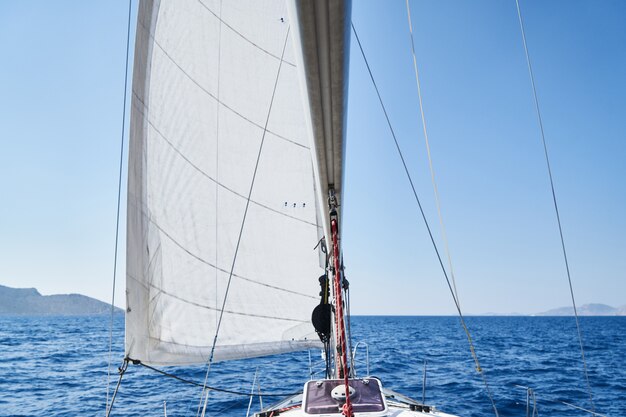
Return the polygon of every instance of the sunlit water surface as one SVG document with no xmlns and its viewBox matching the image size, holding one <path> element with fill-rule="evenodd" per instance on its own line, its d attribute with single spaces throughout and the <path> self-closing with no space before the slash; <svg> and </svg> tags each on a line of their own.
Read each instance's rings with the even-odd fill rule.
<svg viewBox="0 0 626 417">
<path fill-rule="evenodd" d="M 103 416 L 105 411 L 109 331 L 109 318 L 104 316 L 88 317 L 0 317 L 0 416 Z M 474 337 L 478 353 L 501 416 L 526 416 L 526 391 L 516 385 L 532 387 L 536 392 L 538 412 L 543 416 L 581 416 L 590 415 L 562 404 L 561 400 L 587 408 L 591 408 L 585 386 L 574 319 L 566 317 L 469 317 L 467 321 Z M 369 343 L 370 374 L 380 378 L 385 386 L 421 400 L 424 360 L 427 361 L 426 401 L 444 411 L 468 417 L 494 416 L 479 375 L 475 372 L 465 336 L 456 317 L 354 317 L 352 321 L 352 339 Z M 626 317 L 582 317 L 581 321 L 596 411 L 615 417 L 626 417 Z M 201 393 L 200 388 L 158 375 L 153 371 L 131 364 L 124 378 L 111 416 L 162 416 L 165 401 L 168 416 L 195 416 Z M 309 379 L 309 352 L 300 352 L 281 356 L 213 364 L 208 385 L 249 393 L 257 368 L 261 393 L 290 392 L 301 390 L 304 382 Z M 250 397 L 213 392 L 208 400 L 207 415 L 245 416 Z M 111 378 L 111 391 L 117 381 L 116 367 L 121 364 L 123 356 L 124 324 L 122 315 L 116 317 L 114 325 L 113 372 Z M 205 367 L 188 368 L 167 368 L 169 372 L 194 381 L 203 381 Z M 315 370 L 320 370 L 320 351 L 310 351 Z M 278 399 L 264 395 L 262 400 L 264 407 Z M 259 397 L 254 397 L 252 411 L 260 409 Z M 365 375 L 365 363 L 357 365 L 357 373 Z M 365 360 L 365 350 L 360 350 L 356 357 Z"/>
</svg>

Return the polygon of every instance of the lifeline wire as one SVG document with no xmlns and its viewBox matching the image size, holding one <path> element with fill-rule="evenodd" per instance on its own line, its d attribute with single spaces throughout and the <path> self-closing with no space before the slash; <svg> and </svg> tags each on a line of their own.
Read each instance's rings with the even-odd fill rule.
<svg viewBox="0 0 626 417">
<path fill-rule="evenodd" d="M 574 312 L 578 338 L 580 347 L 586 384 L 592 411 L 595 412 L 595 407 L 588 372 L 584 349 L 581 329 L 574 294 L 569 265 L 560 217 L 553 178 L 550 164 L 549 157 L 538 99 L 535 82 L 528 50 L 524 27 L 519 2 L 519 0 L 515 0 L 526 59 L 533 93 L 535 108 L 539 124 L 542 141 L 547 169 L 549 175 L 552 197 L 557 220 L 561 244 L 571 297 Z"/>
<path fill-rule="evenodd" d="M 468 341 L 470 350 L 475 363 L 477 372 L 480 374 L 488 396 L 490 400 L 496 416 L 500 417 L 490 388 L 488 384 L 483 370 L 480 365 L 469 330 L 466 324 L 458 302 L 434 238 L 417 193 L 400 147 L 381 96 L 359 38 L 353 23 L 352 28 L 372 82 L 375 89 L 396 147 L 415 198 L 435 252 L 458 313 L 462 326 L 466 334 Z"/>
<path fill-rule="evenodd" d="M 114 315 L 115 308 L 114 304 L 115 298 L 117 267 L 119 232 L 121 196 L 123 166 L 124 144 L 124 139 L 126 115 L 128 77 L 128 69 L 130 42 L 131 16 L 132 6 L 132 0 L 129 0 L 128 11 L 127 37 L 126 44 L 125 71 L 124 85 L 123 108 L 121 131 L 121 140 L 119 166 L 117 204 L 115 241 L 112 290 L 111 303 L 111 313 L 109 331 L 109 347 L 107 377 L 106 404 L 105 410 L 108 415 L 109 405 L 110 375 L 112 356 L 113 333 Z"/>
<path fill-rule="evenodd" d="M 593 416 L 602 417 L 608 417 L 607 415 L 595 412 L 559 399 L 547 397 L 543 395 L 539 396 L 540 400 L 537 400 L 537 391 L 531 388 L 522 385 L 514 384 L 509 384 L 514 387 L 521 388 L 527 391 L 532 391 L 533 408 L 537 408 L 537 404 L 540 402 L 544 403 L 557 404 L 564 405 L 570 408 L 582 411 Z M 535 414 L 538 415 L 538 413 L 535 409 L 533 416 L 534 417 Z"/>
<path fill-rule="evenodd" d="M 444 224 L 439 195 L 431 154 L 423 105 L 422 95 L 414 43 L 413 28 L 409 0 L 406 0 L 406 5 L 410 35 L 412 56 L 419 102 L 419 107 L 423 131 L 429 164 L 431 179 L 434 191 L 435 199 L 441 232 L 448 263 L 450 274 L 455 295 L 460 305 L 456 283 L 446 231 Z"/>
<path fill-rule="evenodd" d="M 218 336 L 232 279 L 234 269 L 248 211 L 258 168 L 269 121 L 281 70 L 290 30 L 290 27 L 288 27 L 284 43 L 273 90 L 268 110 L 264 128 L 252 178 L 247 198 L 244 212 L 240 229 L 227 284 L 213 341 L 207 366 L 207 370 L 204 381 L 202 393 L 197 412 L 199 416 L 205 390 L 213 359 Z M 205 400 L 205 405 L 208 398 L 208 394 Z"/>
</svg>

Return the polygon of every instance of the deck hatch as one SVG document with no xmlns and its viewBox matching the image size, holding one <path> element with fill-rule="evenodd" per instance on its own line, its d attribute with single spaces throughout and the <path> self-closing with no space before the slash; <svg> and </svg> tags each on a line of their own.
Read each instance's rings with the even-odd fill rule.
<svg viewBox="0 0 626 417">
<path fill-rule="evenodd" d="M 344 384 L 344 380 L 322 380 L 318 381 L 309 381 L 305 386 L 305 392 L 303 406 L 305 413 L 310 414 L 339 414 L 344 401 L 340 400 L 334 399 L 331 393 L 335 388 Z M 366 378 L 362 379 L 353 379 L 349 381 L 349 386 L 355 390 L 350 397 L 354 413 L 367 413 L 371 412 L 378 413 L 386 411 L 386 407 L 380 383 L 377 379 L 371 378 Z"/>
</svg>

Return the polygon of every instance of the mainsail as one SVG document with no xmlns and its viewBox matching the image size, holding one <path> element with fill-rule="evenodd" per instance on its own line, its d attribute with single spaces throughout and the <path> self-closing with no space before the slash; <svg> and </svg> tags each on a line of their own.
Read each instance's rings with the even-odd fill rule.
<svg viewBox="0 0 626 417">
<path fill-rule="evenodd" d="M 215 361 L 259 356 L 318 346 L 319 341 L 310 322 L 311 311 L 318 302 L 318 276 L 324 274 L 316 246 L 323 232 L 318 212 L 309 136 L 312 125 L 307 124 L 288 15 L 284 1 L 149 0 L 140 2 L 134 64 L 128 194 L 126 356 L 149 364 L 176 365 L 207 362 L 229 280 L 230 285 L 214 356 Z"/>
</svg>

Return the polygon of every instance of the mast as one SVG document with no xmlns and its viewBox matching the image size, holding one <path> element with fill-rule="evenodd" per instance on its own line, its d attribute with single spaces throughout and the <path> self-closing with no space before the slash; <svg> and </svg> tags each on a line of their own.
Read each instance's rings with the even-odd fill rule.
<svg viewBox="0 0 626 417">
<path fill-rule="evenodd" d="M 343 279 L 340 261 L 339 232 L 339 227 L 337 211 L 337 201 L 334 194 L 334 189 L 329 189 L 329 213 L 331 224 L 331 239 L 330 243 L 331 249 L 331 264 L 329 268 L 332 273 L 332 279 L 334 314 L 334 346 L 332 346 L 335 356 L 335 378 L 342 378 L 350 372 L 346 372 L 349 368 L 345 352 L 347 345 L 346 341 L 345 322 L 345 315 L 343 309 L 343 293 L 342 289 Z"/>
<path fill-rule="evenodd" d="M 329 213 L 331 224 L 333 274 L 333 278 L 335 309 L 335 327 L 336 335 L 335 340 L 336 344 L 335 349 L 335 353 L 336 377 L 344 380 L 346 401 L 343 407 L 342 413 L 347 417 L 351 417 L 353 413 L 350 397 L 349 376 L 350 372 L 347 351 L 347 343 L 345 321 L 345 315 L 343 309 L 343 276 L 340 261 L 339 234 L 339 228 L 337 212 L 337 201 L 334 194 L 334 189 L 329 189 Z"/>
<path fill-rule="evenodd" d="M 329 272 L 333 272 L 334 284 L 339 281 L 341 291 L 340 233 L 341 229 L 341 200 L 343 188 L 345 137 L 349 55 L 351 2 L 347 0 L 332 1 L 328 0 L 291 0 L 288 4 L 295 49 L 304 101 L 305 115 L 310 141 L 323 235 L 328 246 L 330 258 Z M 341 345 L 339 326 L 343 325 L 342 307 L 338 301 L 342 299 L 341 292 L 333 285 L 336 317 L 332 324 L 334 339 L 332 343 L 337 347 Z M 340 377 L 340 355 L 335 354 L 336 377 Z M 324 207 L 323 202 L 327 201 L 329 206 Z"/>
<path fill-rule="evenodd" d="M 341 199 L 343 187 L 347 97 L 351 2 L 347 0 L 292 0 L 289 4 L 290 17 L 300 74 L 300 82 L 304 99 L 305 117 L 309 131 L 318 202 L 328 201 L 328 207 L 319 206 L 319 212 L 322 218 L 323 235 L 329 246 L 331 261 L 326 271 L 332 272 L 334 294 L 334 319 L 332 323 L 334 339 L 335 377 L 344 379 L 346 398 L 342 413 L 346 416 L 353 416 L 350 398 L 349 373 L 345 319 L 343 307 L 343 283 L 340 252 L 341 210 Z"/>
</svg>

